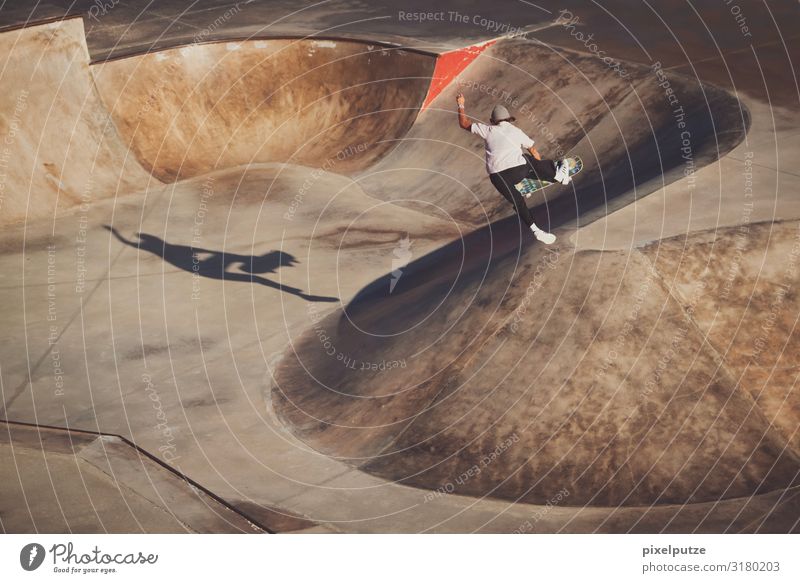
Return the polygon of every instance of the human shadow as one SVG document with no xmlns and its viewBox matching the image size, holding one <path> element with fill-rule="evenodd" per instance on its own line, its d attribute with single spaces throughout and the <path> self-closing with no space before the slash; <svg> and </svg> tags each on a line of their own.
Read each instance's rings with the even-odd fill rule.
<svg viewBox="0 0 800 583">
<path fill-rule="evenodd" d="M 104 225 L 105 229 L 111 232 L 118 240 L 126 245 L 157 255 L 169 264 L 202 277 L 221 280 L 257 283 L 301 298 L 310 302 L 336 302 L 339 298 L 305 294 L 302 290 L 275 282 L 258 274 L 276 273 L 279 268 L 296 266 L 299 262 L 289 253 L 274 250 L 259 256 L 238 254 L 211 250 L 185 245 L 171 244 L 156 236 L 145 233 L 136 233 L 138 241 L 125 238 L 115 227 Z M 228 271 L 238 266 L 239 271 Z"/>
</svg>

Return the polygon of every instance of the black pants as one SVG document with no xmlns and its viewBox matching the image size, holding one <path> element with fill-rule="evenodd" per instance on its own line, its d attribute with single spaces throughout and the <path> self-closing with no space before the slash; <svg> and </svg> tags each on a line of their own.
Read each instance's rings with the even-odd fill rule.
<svg viewBox="0 0 800 583">
<path fill-rule="evenodd" d="M 511 203 L 518 215 L 529 228 L 535 222 L 525 202 L 524 198 L 514 186 L 525 178 L 536 179 L 553 182 L 557 168 L 554 160 L 537 160 L 529 155 L 525 155 L 526 164 L 504 170 L 498 173 L 489 174 L 491 182 L 500 193 Z"/>
</svg>

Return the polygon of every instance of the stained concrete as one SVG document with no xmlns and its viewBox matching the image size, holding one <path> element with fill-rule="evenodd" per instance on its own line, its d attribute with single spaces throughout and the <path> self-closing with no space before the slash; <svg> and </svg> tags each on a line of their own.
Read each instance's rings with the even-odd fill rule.
<svg viewBox="0 0 800 583">
<path fill-rule="evenodd" d="M 193 532 L 264 533 L 264 527 L 210 496 L 182 477 L 158 465 L 155 461 L 116 436 L 92 434 L 51 428 L 4 423 L 0 440 L 0 462 L 4 468 L 14 468 L 14 479 L 3 480 L 0 493 L 0 525 L 5 533 L 130 533 L 170 533 Z"/>
<path fill-rule="evenodd" d="M 670 82 L 684 109 L 678 126 L 650 67 L 628 64 L 624 78 L 596 58 L 579 53 L 545 47 L 527 38 L 503 39 L 486 50 L 476 62 L 464 71 L 423 114 L 403 141 L 362 180 L 367 188 L 388 201 L 400 199 L 407 188 L 432 191 L 428 197 L 461 221 L 478 226 L 507 214 L 507 204 L 486 179 L 481 141 L 464 137 L 464 132 L 452 122 L 452 104 L 458 91 L 466 95 L 469 116 L 486 124 L 493 105 L 500 100 L 512 110 L 520 126 L 535 136 L 536 146 L 543 157 L 557 159 L 569 154 L 580 156 L 584 163 L 581 179 L 568 186 L 555 185 L 535 193 L 528 203 L 540 224 L 555 227 L 587 224 L 682 177 L 685 165 L 681 155 L 682 134 L 688 131 L 693 137 L 693 162 L 698 169 L 721 157 L 742 141 L 750 124 L 749 113 L 731 94 L 703 86 L 682 75 L 673 75 Z M 413 202 L 397 202 L 413 208 Z"/>
<path fill-rule="evenodd" d="M 262 162 L 284 161 L 311 166 L 328 166 L 340 174 L 369 166 L 393 147 L 392 138 L 404 135 L 415 119 L 420 102 L 425 97 L 435 58 L 431 55 L 356 42 L 301 40 L 257 40 L 195 45 L 102 63 L 92 67 L 92 74 L 101 97 L 125 140 L 150 172 L 166 181 L 206 174 L 216 169 Z"/>
<path fill-rule="evenodd" d="M 497 43 L 464 72 L 465 77 L 498 85 L 544 109 L 556 135 L 592 162 L 573 190 L 550 189 L 533 210 L 559 229 L 559 260 L 537 272 L 546 251 L 530 242 L 482 177 L 476 142 L 453 124 L 451 86 L 408 130 L 408 116 L 390 123 L 393 147 L 340 172 L 314 174 L 316 154 L 293 165 L 265 158 L 248 167 L 198 169 L 194 129 L 226 165 L 242 162 L 240 142 L 230 151 L 224 135 L 245 123 L 255 153 L 261 130 L 243 115 L 215 119 L 225 88 L 207 104 L 196 99 L 187 80 L 220 74 L 228 40 L 251 45 L 305 35 L 393 42 L 436 53 L 493 37 L 486 27 L 455 23 L 401 24 L 396 6 L 345 2 L 292 11 L 288 4 L 254 2 L 222 19 L 230 5 L 200 8 L 168 3 L 148 12 L 124 4 L 85 24 L 86 47 L 75 20 L 46 28 L 80 66 L 65 67 L 36 27 L 5 34 L 40 35 L 31 46 L 40 59 L 17 58 L 14 70 L 70 71 L 61 94 L 45 81 L 30 96 L 59 106 L 88 145 L 107 143 L 112 164 L 93 169 L 104 186 L 70 209 L 61 194 L 85 186 L 88 167 L 82 158 L 67 158 L 62 125 L 29 134 L 55 159 L 67 159 L 85 175 L 53 185 L 53 166 L 39 171 L 32 147 L 14 149 L 21 163 L 46 184 L 2 236 L 4 335 L 1 363 L 4 416 L 123 434 L 237 507 L 322 523 L 321 531 L 528 532 L 789 532 L 797 529 L 797 461 L 792 350 L 795 281 L 782 280 L 791 252 L 796 213 L 790 167 L 797 124 L 790 26 L 797 5 L 745 6 L 754 34 L 748 40 L 717 4 L 703 4 L 693 13 L 619 4 L 579 6 L 580 28 L 639 75 L 624 87 L 563 26 L 548 26 L 561 7 L 496 3 L 496 19 L 538 31 Z M 86 122 L 87 113 L 113 111 L 126 79 L 159 79 L 158 53 L 176 62 L 179 47 L 200 40 L 210 56 L 203 70 L 169 79 L 178 95 L 161 92 L 172 112 L 150 127 L 168 148 L 136 144 L 136 132 L 124 127 L 136 104 Z M 692 110 L 697 181 L 688 189 L 669 116 L 648 71 L 657 59 Z M 745 192 L 739 176 L 752 151 L 756 204 L 748 222 L 784 221 L 774 228 L 755 227 L 740 255 L 718 251 L 736 243 Z M 184 103 L 214 122 L 214 134 L 195 124 L 184 142 L 193 178 L 162 184 L 181 175 L 181 140 L 166 131 Z M 751 359 L 759 322 L 775 308 L 768 350 Z M 493 100 L 478 90 L 468 95 L 468 111 L 479 118 Z M 720 266 L 700 278 L 713 292 L 690 295 L 710 256 Z M 652 281 L 631 328 L 627 319 L 643 282 Z M 733 263 L 742 266 L 733 291 L 721 293 Z M 116 186 L 127 165 L 146 180 Z M 380 368 L 400 355 L 407 365 L 390 374 Z M 2 23 L 19 26 L 21 10 L 4 11 Z M 542 145 L 548 142 L 540 126 L 523 124 Z M 332 137 L 346 114 L 320 126 Z M 455 7 L 471 17 L 484 11 L 480 4 Z M 511 439 L 484 469 L 480 460 Z M 323 352 L 332 338 L 339 342 L 332 358 Z M 148 94 L 147 82 L 136 85 L 139 102 Z M 774 266 L 758 283 L 757 265 Z M 788 290 L 773 307 L 778 282 Z M 328 78 L 335 88 L 349 87 L 346 79 Z M 392 81 L 375 70 L 378 87 Z M 95 130 L 114 126 L 101 141 Z"/>
<path fill-rule="evenodd" d="M 721 368 L 717 352 L 706 347 L 697 305 L 689 312 L 667 291 L 660 263 L 656 271 L 641 253 L 599 253 L 530 249 L 522 263 L 516 256 L 491 267 L 491 285 L 471 273 L 461 274 L 431 318 L 421 298 L 436 299 L 442 285 L 424 273 L 411 273 L 397 286 L 402 295 L 389 298 L 378 288 L 320 323 L 319 328 L 328 331 L 337 350 L 361 362 L 408 362 L 407 368 L 372 372 L 344 367 L 325 352 L 316 329 L 287 356 L 277 380 L 278 409 L 303 440 L 322 451 L 390 479 L 436 490 L 544 504 L 560 487 L 571 491 L 571 503 L 609 506 L 701 502 L 774 490 L 797 484 L 799 457 L 770 425 L 778 411 L 756 409 L 735 372 Z M 795 435 L 800 419 L 789 403 L 779 414 L 786 434 Z M 778 317 L 788 328 L 798 305 L 788 296 Z M 435 262 L 456 263 L 456 259 L 439 252 Z M 697 277 L 687 273 L 685 287 L 696 285 Z M 750 328 L 741 335 L 753 341 Z M 797 283 L 796 268 L 788 282 Z M 754 314 L 768 312 L 753 306 Z M 502 282 L 502 296 L 494 287 Z"/>
<path fill-rule="evenodd" d="M 666 281 L 672 295 L 690 310 L 694 321 L 708 343 L 724 362 L 737 384 L 746 390 L 764 414 L 765 419 L 776 428 L 789 449 L 800 453 L 800 405 L 795 385 L 799 370 L 795 357 L 798 352 L 797 315 L 800 309 L 796 287 L 800 273 L 800 225 L 796 220 L 742 225 L 737 227 L 664 240 L 646 247 L 646 252 Z M 683 251 L 688 245 L 693 250 L 690 255 Z"/>
<path fill-rule="evenodd" d="M 6 89 L 0 97 L 0 130 L 4 137 L 1 221 L 5 223 L 50 216 L 67 208 L 143 188 L 153 179 L 129 153 L 102 104 L 88 73 L 89 61 L 82 23 L 78 18 L 62 23 L 52 23 L 0 34 L 0 50 L 4 64 L 0 78 Z"/>
</svg>

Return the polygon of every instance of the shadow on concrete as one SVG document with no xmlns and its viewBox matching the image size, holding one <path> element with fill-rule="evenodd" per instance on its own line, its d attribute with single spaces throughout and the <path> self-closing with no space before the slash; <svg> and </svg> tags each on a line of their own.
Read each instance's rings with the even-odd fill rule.
<svg viewBox="0 0 800 583">
<path fill-rule="evenodd" d="M 143 233 L 137 233 L 138 241 L 128 239 L 112 226 L 104 225 L 119 241 L 129 246 L 157 255 L 170 264 L 183 270 L 203 277 L 220 280 L 256 283 L 299 297 L 310 302 L 336 302 L 339 298 L 305 294 L 302 290 L 275 282 L 258 274 L 275 273 L 280 267 L 291 267 L 299 263 L 294 256 L 286 252 L 274 250 L 259 256 L 247 255 L 210 250 L 187 245 L 172 244 L 154 235 Z M 240 271 L 228 271 L 237 265 Z"/>
<path fill-rule="evenodd" d="M 393 271 L 363 287 L 350 302 L 319 321 L 286 351 L 274 374 L 272 405 L 282 422 L 309 447 L 379 477 L 433 491 L 481 461 L 483 443 L 499 443 L 513 433 L 524 440 L 519 452 L 537 452 L 553 439 L 538 432 L 545 422 L 560 428 L 561 418 L 584 418 L 576 425 L 592 427 L 592 407 L 569 400 L 571 394 L 557 394 L 552 408 L 537 405 L 547 387 L 519 390 L 520 382 L 538 376 L 557 342 L 553 327 L 603 300 L 602 294 L 589 297 L 581 280 L 601 267 L 601 257 L 588 254 L 580 262 L 561 241 L 549 248 L 537 242 L 514 214 L 482 226 L 404 266 L 392 289 Z M 751 121 L 747 110 L 726 92 L 681 81 L 685 105 L 682 120 L 692 138 L 688 147 L 675 121 L 664 115 L 652 126 L 633 127 L 620 149 L 604 148 L 602 164 L 597 151 L 583 144 L 584 171 L 567 188 L 554 185 L 530 202 L 537 224 L 566 238 L 570 230 L 588 224 L 676 180 L 689 180 L 694 172 L 740 144 Z M 584 488 L 576 478 L 579 456 L 574 450 L 568 462 L 526 453 L 495 466 L 496 481 L 488 470 L 459 493 L 544 505 L 554 484 L 570 483 L 571 501 L 602 506 L 681 503 L 719 498 L 706 474 L 683 472 L 689 489 L 652 497 L 640 484 L 624 483 L 613 468 L 604 480 L 608 486 L 599 494 L 594 484 Z M 763 465 L 751 463 L 754 481 L 736 481 L 741 496 L 794 485 L 795 461 L 761 448 L 760 442 L 743 456 L 763 455 Z M 582 333 L 566 323 L 562 333 L 569 345 L 584 350 L 593 344 L 597 326 L 590 316 Z M 563 372 L 577 379 L 569 349 L 550 365 L 554 378 Z M 735 455 L 719 463 L 715 478 L 729 485 L 736 471 Z M 605 273 L 594 287 L 612 286 L 625 270 Z M 533 321 L 557 314 L 545 336 Z M 533 359 L 520 365 L 517 378 L 511 374 L 534 343 Z M 669 442 L 676 460 L 688 451 Z M 518 317 L 523 328 L 518 332 L 505 324 Z M 557 276 L 571 285 L 539 283 Z M 615 396 L 618 388 L 610 382 L 602 388 Z M 501 389 L 483 400 L 495 381 Z M 717 403 L 709 396 L 703 404 L 711 410 Z M 660 430 L 677 432 L 664 421 Z M 596 387 L 585 394 L 598 399 Z M 560 252 L 565 258 L 554 272 Z M 597 476 L 596 468 L 580 476 Z M 543 488 L 548 475 L 556 481 Z M 319 342 L 323 331 L 327 345 Z"/>
</svg>

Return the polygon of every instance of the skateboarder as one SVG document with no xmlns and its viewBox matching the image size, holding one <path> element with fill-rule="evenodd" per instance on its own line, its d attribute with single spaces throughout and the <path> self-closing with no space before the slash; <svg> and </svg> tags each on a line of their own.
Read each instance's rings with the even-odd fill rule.
<svg viewBox="0 0 800 583">
<path fill-rule="evenodd" d="M 523 197 L 514 185 L 527 178 L 564 184 L 570 183 L 568 164 L 566 158 L 557 162 L 552 160 L 542 160 L 534 145 L 534 141 L 512 123 L 516 120 L 503 105 L 496 105 L 491 114 L 491 125 L 470 122 L 465 112 L 465 100 L 462 93 L 457 95 L 458 119 L 461 128 L 479 136 L 485 140 L 486 169 L 493 185 L 514 207 L 519 216 L 531 230 L 538 240 L 549 245 L 555 241 L 556 236 L 542 230 L 536 225 Z"/>
</svg>

